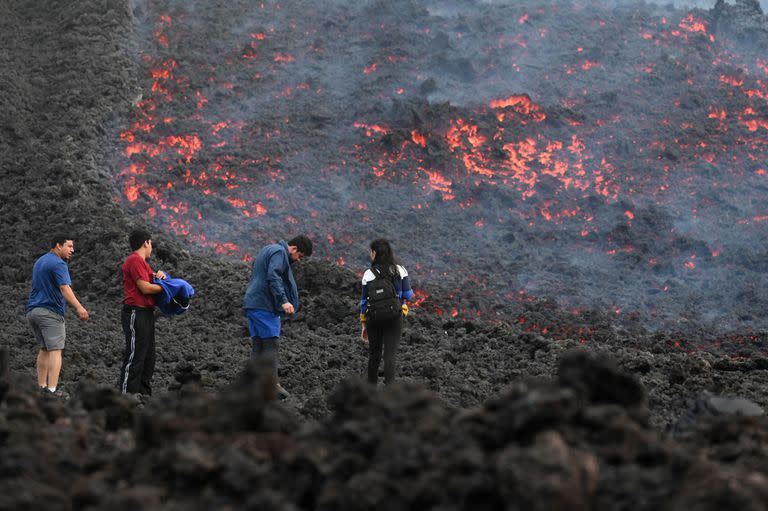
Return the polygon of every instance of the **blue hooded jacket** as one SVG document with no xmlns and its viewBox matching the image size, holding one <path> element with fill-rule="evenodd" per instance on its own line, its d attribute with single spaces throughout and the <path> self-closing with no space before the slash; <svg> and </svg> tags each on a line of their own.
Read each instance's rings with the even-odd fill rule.
<svg viewBox="0 0 768 511">
<path fill-rule="evenodd" d="M 189 307 L 189 300 L 194 294 L 194 289 L 189 283 L 182 279 L 172 277 L 166 273 L 166 279 L 160 279 L 154 278 L 153 282 L 161 287 L 164 290 L 156 296 L 156 304 L 162 313 L 170 315 L 178 315 L 184 313 Z"/>
<path fill-rule="evenodd" d="M 242 309 L 254 309 L 265 310 L 278 315 L 283 315 L 282 303 L 291 303 L 297 311 L 299 307 L 299 299 L 297 287 L 291 268 L 287 242 L 281 240 L 276 244 L 268 245 L 261 250 L 254 261 L 252 275 L 246 290 Z"/>
</svg>

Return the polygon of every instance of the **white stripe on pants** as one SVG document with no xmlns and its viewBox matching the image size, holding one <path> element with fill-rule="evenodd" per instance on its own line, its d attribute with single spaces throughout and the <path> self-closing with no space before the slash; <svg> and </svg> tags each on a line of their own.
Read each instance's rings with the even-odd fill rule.
<svg viewBox="0 0 768 511">
<path fill-rule="evenodd" d="M 132 309 L 131 314 L 130 324 L 131 338 L 131 350 L 129 358 L 127 363 L 124 369 L 124 377 L 121 390 L 123 394 L 127 393 L 127 386 L 129 377 L 130 369 L 134 356 L 135 352 L 135 348 L 136 334 L 134 325 L 136 316 L 136 311 Z"/>
</svg>

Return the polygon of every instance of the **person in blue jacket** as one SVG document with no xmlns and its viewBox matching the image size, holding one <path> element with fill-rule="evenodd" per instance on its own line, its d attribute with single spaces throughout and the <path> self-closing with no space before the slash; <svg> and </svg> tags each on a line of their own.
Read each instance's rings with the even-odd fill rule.
<svg viewBox="0 0 768 511">
<path fill-rule="evenodd" d="M 291 263 L 312 255 L 313 243 L 306 235 L 299 235 L 286 242 L 282 240 L 275 244 L 268 245 L 262 249 L 254 260 L 252 274 L 244 296 L 243 309 L 247 320 L 252 343 L 251 359 L 263 357 L 269 359 L 272 365 L 276 382 L 278 377 L 278 358 L 281 317 L 294 314 L 299 307 L 299 299 L 297 287 L 291 268 Z M 278 395 L 282 400 L 290 394 L 277 382 Z"/>
</svg>

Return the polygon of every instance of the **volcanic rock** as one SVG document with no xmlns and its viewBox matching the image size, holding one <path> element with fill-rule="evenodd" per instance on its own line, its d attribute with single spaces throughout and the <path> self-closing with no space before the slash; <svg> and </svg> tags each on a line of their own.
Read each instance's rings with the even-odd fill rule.
<svg viewBox="0 0 768 511">
<path fill-rule="evenodd" d="M 18 3 L 0 5 L 0 215 L 0 233 L 9 246 L 0 255 L 0 303 L 3 343 L 0 362 L 0 509 L 142 508 L 195 509 L 527 508 L 556 509 L 764 509 L 768 453 L 764 383 L 766 375 L 765 204 L 765 19 L 755 2 L 719 3 L 711 12 L 648 4 L 449 2 L 277 3 L 105 1 Z M 157 363 L 152 396 L 123 396 L 115 389 L 125 343 L 118 319 L 122 299 L 120 265 L 129 252 L 126 236 L 136 226 L 149 228 L 156 246 L 150 264 L 191 281 L 197 292 L 188 314 L 157 320 Z M 248 363 L 250 342 L 240 309 L 253 255 L 262 245 L 302 231 L 313 236 L 315 257 L 295 265 L 303 307 L 282 326 L 280 379 L 292 398 L 276 403 L 274 382 L 265 369 Z M 369 239 L 390 237 L 417 290 L 399 350 L 396 384 L 381 389 L 359 381 L 368 360 L 357 316 Z M 54 231 L 72 232 L 77 252 L 69 265 L 75 292 L 92 314 L 85 324 L 68 312 L 61 395 L 35 388 L 37 348 L 24 316 L 32 266 Z M 689 403 L 707 390 L 717 397 L 701 402 L 689 418 Z"/>
</svg>

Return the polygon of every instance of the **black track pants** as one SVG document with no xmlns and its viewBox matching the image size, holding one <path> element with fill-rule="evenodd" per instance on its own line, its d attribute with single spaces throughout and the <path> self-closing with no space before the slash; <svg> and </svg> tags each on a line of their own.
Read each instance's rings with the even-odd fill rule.
<svg viewBox="0 0 768 511">
<path fill-rule="evenodd" d="M 155 364 L 155 321 L 154 310 L 147 308 L 139 308 L 124 306 L 122 314 L 122 325 L 125 336 L 125 348 L 119 384 L 120 389 L 122 393 L 139 393 L 151 396 L 151 381 Z"/>
<path fill-rule="evenodd" d="M 396 356 L 401 336 L 403 319 L 402 321 L 402 316 L 397 319 L 383 324 L 368 324 L 367 328 L 369 344 L 368 377 L 368 381 L 374 384 L 378 382 L 378 370 L 381 360 L 383 350 L 384 362 L 384 375 L 386 384 L 392 383 L 394 379 L 396 363 Z"/>
</svg>

